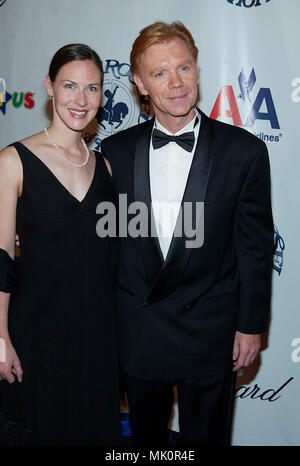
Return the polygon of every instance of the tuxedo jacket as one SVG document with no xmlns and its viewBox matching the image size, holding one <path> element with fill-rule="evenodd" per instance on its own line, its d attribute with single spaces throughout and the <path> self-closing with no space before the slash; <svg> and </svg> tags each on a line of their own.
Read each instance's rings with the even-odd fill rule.
<svg viewBox="0 0 300 466">
<path fill-rule="evenodd" d="M 164 261 L 160 248 L 158 238 L 154 235 L 134 237 L 128 235 L 120 238 L 120 258 L 117 277 L 117 326 L 120 362 L 125 372 L 131 376 L 145 380 L 159 381 L 198 377 L 220 373 L 228 369 L 232 364 L 233 343 L 236 330 L 250 334 L 262 333 L 267 329 L 270 300 L 270 288 L 273 252 L 273 224 L 270 197 L 270 174 L 268 154 L 265 143 L 245 130 L 209 118 L 201 111 L 201 126 L 182 202 L 204 202 L 204 244 L 197 248 L 186 248 L 186 236 L 173 236 L 167 256 Z M 111 164 L 113 176 L 118 194 L 126 194 L 128 205 L 136 201 L 145 203 L 151 212 L 151 196 L 149 172 L 149 149 L 154 119 L 107 137 L 102 143 L 102 151 Z"/>
</svg>

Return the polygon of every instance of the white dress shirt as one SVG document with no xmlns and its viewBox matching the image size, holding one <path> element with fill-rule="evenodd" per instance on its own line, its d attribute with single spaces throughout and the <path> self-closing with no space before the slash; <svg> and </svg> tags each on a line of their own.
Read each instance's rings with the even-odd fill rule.
<svg viewBox="0 0 300 466">
<path fill-rule="evenodd" d="M 195 137 L 195 142 L 192 152 L 189 152 L 180 147 L 176 142 L 170 142 L 166 145 L 158 149 L 154 150 L 151 142 L 149 152 L 150 187 L 151 191 L 152 206 L 156 228 L 161 249 L 164 259 L 166 258 L 173 234 L 182 200 L 195 150 L 200 127 L 200 113 L 195 109 L 195 118 L 183 128 L 173 135 L 179 135 L 186 132 L 194 131 Z M 167 130 L 155 118 L 154 128 L 171 135 L 171 133 Z M 194 127 L 196 116 L 198 116 L 199 123 Z"/>
</svg>

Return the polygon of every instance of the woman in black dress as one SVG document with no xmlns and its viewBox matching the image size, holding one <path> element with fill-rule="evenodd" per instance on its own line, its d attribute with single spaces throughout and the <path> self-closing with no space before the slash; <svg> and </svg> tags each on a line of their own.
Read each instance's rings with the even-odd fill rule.
<svg viewBox="0 0 300 466">
<path fill-rule="evenodd" d="M 52 102 L 53 118 L 50 127 L 0 151 L 0 379 L 0 409 L 8 419 L 19 423 L 25 430 L 32 445 L 118 445 L 120 437 L 118 370 L 114 320 L 114 238 L 107 237 L 99 238 L 96 232 L 97 215 L 96 208 L 101 201 L 116 202 L 108 163 L 99 153 L 88 150 L 80 133 L 95 116 L 100 104 L 103 71 L 100 58 L 93 50 L 82 44 L 70 44 L 60 49 L 53 57 L 44 85 Z M 20 236 L 21 256 L 14 260 L 14 239 L 16 230 Z"/>
</svg>

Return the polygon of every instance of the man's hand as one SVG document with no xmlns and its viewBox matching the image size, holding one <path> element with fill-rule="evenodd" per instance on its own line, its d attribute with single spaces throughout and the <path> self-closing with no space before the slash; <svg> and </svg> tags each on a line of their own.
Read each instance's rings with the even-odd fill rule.
<svg viewBox="0 0 300 466">
<path fill-rule="evenodd" d="M 253 363 L 257 356 L 259 352 L 260 348 L 260 334 L 247 334 L 236 331 L 233 350 L 233 371 L 238 371 L 241 367 L 246 367 Z"/>
</svg>

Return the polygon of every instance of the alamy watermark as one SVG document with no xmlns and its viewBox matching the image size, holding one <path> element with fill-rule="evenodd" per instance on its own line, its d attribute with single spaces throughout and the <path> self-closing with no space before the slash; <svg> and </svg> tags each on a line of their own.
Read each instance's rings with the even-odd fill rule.
<svg viewBox="0 0 300 466">
<path fill-rule="evenodd" d="M 299 363 L 300 361 L 300 338 L 298 337 L 299 338 L 294 338 L 291 343 L 291 346 L 295 348 L 292 352 L 291 354 L 291 358 L 294 363 Z"/>
<path fill-rule="evenodd" d="M 98 204 L 96 211 L 101 217 L 98 221 L 96 227 L 96 231 L 99 237 L 130 237 L 134 238 L 141 237 L 145 238 L 148 237 L 185 237 L 185 248 L 198 248 L 202 246 L 204 242 L 204 202 L 183 202 L 182 204 L 177 202 L 152 202 L 150 209 L 146 203 L 140 201 L 136 201 L 128 204 L 127 199 L 127 194 L 120 194 L 117 207 L 114 203 L 107 201 Z"/>
</svg>

